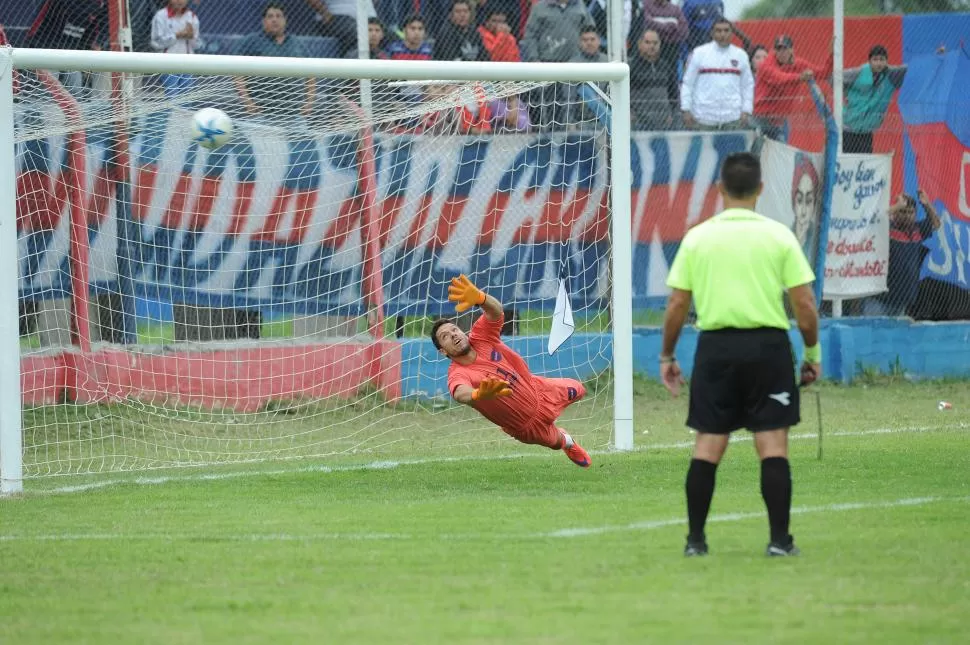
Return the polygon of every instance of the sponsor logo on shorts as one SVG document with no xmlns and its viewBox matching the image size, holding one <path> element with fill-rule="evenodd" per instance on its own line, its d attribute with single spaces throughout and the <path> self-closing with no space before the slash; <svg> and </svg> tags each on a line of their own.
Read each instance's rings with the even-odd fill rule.
<svg viewBox="0 0 970 645">
<path fill-rule="evenodd" d="M 786 392 L 781 392 L 783 393 L 769 394 L 768 396 L 782 405 L 786 407 L 790 405 L 790 393 Z"/>
<path fill-rule="evenodd" d="M 572 387 L 567 387 L 568 400 L 573 400 L 578 396 L 578 392 L 576 388 Z"/>
</svg>

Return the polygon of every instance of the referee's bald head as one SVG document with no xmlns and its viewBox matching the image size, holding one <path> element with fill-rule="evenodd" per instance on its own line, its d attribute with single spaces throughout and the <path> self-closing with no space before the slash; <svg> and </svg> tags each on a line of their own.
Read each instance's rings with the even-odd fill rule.
<svg viewBox="0 0 970 645">
<path fill-rule="evenodd" d="M 738 152 L 727 156 L 722 164 L 720 176 L 720 190 L 727 197 L 737 200 L 749 200 L 760 195 L 762 188 L 762 182 L 761 167 L 759 158 L 750 152 Z"/>
</svg>

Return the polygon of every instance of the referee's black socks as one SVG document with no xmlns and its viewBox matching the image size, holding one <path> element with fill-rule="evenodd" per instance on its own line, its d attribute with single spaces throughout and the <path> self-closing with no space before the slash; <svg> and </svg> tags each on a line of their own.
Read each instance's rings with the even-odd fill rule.
<svg viewBox="0 0 970 645">
<path fill-rule="evenodd" d="M 685 489 L 686 489 L 689 525 L 689 533 L 688 540 L 693 543 L 705 543 L 705 535 L 704 530 L 715 487 L 717 464 L 695 458 L 691 461 L 687 475 Z"/>
<path fill-rule="evenodd" d="M 780 544 L 788 544 L 791 539 L 789 533 L 790 514 L 792 494 L 792 484 L 790 467 L 788 459 L 783 457 L 769 457 L 761 461 L 761 493 L 767 508 L 771 534 L 771 541 Z"/>
</svg>

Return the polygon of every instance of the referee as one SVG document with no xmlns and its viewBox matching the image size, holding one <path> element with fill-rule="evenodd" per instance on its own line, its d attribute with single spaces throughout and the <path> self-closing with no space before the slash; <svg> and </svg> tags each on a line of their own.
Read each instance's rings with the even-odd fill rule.
<svg viewBox="0 0 970 645">
<path fill-rule="evenodd" d="M 664 321 L 661 374 L 665 387 L 676 397 L 684 380 L 674 352 L 693 297 L 700 332 L 690 386 L 688 426 L 697 431 L 693 457 L 685 480 L 689 526 L 685 556 L 707 555 L 705 525 L 715 486 L 716 471 L 732 432 L 745 427 L 752 433 L 761 464 L 761 493 L 767 508 L 770 530 L 769 556 L 793 556 L 799 553 L 789 532 L 792 485 L 788 454 L 788 428 L 800 422 L 799 393 L 783 298 L 787 290 L 806 348 L 800 381 L 811 384 L 821 375 L 818 316 L 811 284 L 815 277 L 794 234 L 785 225 L 753 212 L 762 188 L 760 161 L 750 153 L 735 153 L 726 158 L 721 169 L 720 185 L 725 211 L 688 231 L 670 270 L 667 283 L 671 290 Z"/>
</svg>

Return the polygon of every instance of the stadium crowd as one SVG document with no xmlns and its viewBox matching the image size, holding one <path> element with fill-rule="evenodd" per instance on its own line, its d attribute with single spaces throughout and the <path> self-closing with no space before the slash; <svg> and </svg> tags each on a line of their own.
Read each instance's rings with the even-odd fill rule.
<svg viewBox="0 0 970 645">
<path fill-rule="evenodd" d="M 778 34 L 770 47 L 754 42 L 736 25 L 724 19 L 721 0 L 624 0 L 623 29 L 631 75 L 631 108 L 635 130 L 756 128 L 767 137 L 785 141 L 791 120 L 815 115 L 806 84 L 829 80 L 833 61 L 808 61 L 796 55 L 796 44 L 788 34 Z M 604 62 L 607 33 L 606 0 L 366 0 L 368 20 L 368 50 L 371 58 L 397 60 Z M 233 0 L 130 0 L 133 47 L 137 51 L 357 57 L 356 0 L 281 0 L 247 3 L 261 10 L 262 26 L 252 12 L 235 16 Z M 556 85 L 510 101 L 491 101 L 461 108 L 452 123 L 460 132 L 519 131 L 593 126 L 608 113 L 597 94 L 573 85 Z M 895 90 L 902 84 L 906 67 L 889 67 L 886 47 L 873 42 L 868 64 L 845 71 L 846 113 L 845 152 L 872 152 L 872 133 L 881 126 Z M 105 48 L 108 36 L 108 4 L 106 0 L 44 0 L 16 45 L 66 49 Z M 283 34 L 277 44 L 267 47 L 267 12 L 281 13 Z M 184 87 L 190 80 L 174 74 L 167 79 L 168 91 Z M 77 73 L 62 78 L 72 88 L 81 88 L 85 80 Z M 414 100 L 422 97 L 411 88 L 392 99 Z M 229 16 L 212 10 L 213 4 L 224 5 Z M 216 25 L 206 25 L 206 16 L 219 17 Z M 428 127 L 427 123 L 411 124 L 411 128 Z M 440 116 L 433 125 L 441 130 Z"/>
</svg>

